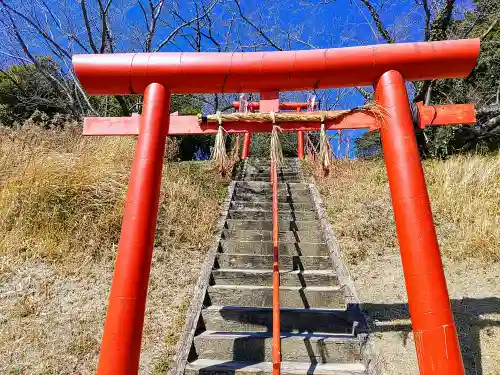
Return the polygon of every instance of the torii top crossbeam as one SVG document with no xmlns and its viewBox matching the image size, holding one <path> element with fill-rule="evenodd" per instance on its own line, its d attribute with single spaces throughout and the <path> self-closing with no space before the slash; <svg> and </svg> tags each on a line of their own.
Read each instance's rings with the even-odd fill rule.
<svg viewBox="0 0 500 375">
<path fill-rule="evenodd" d="M 420 43 L 409 43 L 299 51 L 266 52 L 202 53 L 133 53 L 123 54 L 77 55 L 73 56 L 73 64 L 77 75 L 84 88 L 91 94 L 122 95 L 137 93 L 141 95 L 150 83 L 160 83 L 174 93 L 256 92 L 273 89 L 288 91 L 322 88 L 348 87 L 373 84 L 385 71 L 397 70 L 407 81 L 463 77 L 468 75 L 475 65 L 480 49 L 479 39 L 465 40 L 443 41 Z"/>
</svg>

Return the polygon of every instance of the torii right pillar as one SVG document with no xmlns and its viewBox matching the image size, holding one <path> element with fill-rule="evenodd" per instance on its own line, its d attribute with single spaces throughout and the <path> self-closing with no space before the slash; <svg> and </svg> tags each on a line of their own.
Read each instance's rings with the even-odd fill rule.
<svg viewBox="0 0 500 375">
<path fill-rule="evenodd" d="M 383 150 L 384 154 L 404 272 L 410 313 L 420 371 L 421 375 L 465 375 L 456 329 L 453 318 L 436 234 L 428 194 L 411 116 L 408 97 L 403 76 L 399 72 L 391 70 L 383 74 L 374 85 L 376 102 L 384 108 L 385 118 L 380 130 Z"/>
</svg>

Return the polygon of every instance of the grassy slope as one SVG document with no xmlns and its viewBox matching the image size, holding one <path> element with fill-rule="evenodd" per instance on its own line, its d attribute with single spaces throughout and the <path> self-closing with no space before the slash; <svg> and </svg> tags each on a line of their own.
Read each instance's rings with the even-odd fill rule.
<svg viewBox="0 0 500 375">
<path fill-rule="evenodd" d="M 456 322 L 458 326 L 464 359 L 468 374 L 497 375 L 500 371 L 499 357 L 500 345 L 500 155 L 493 157 L 471 156 L 458 156 L 445 161 L 425 161 L 424 166 L 435 221 Z M 344 161 L 335 163 L 329 177 L 323 180 L 317 177 L 318 187 L 324 199 L 331 222 L 354 278 L 360 296 L 369 315 L 373 321 L 377 344 L 383 354 L 385 367 L 389 374 L 418 374 L 415 353 L 406 301 L 406 296 L 385 168 L 383 161 Z"/>
<path fill-rule="evenodd" d="M 94 374 L 121 223 L 122 209 L 134 147 L 134 139 L 117 137 L 84 139 L 79 136 L 80 129 L 69 127 L 65 132 L 55 132 L 26 128 L 19 131 L 3 131 L 0 135 L 0 301 L 0 374 Z M 169 365 L 198 274 L 199 269 L 212 238 L 212 230 L 219 215 L 219 206 L 226 193 L 227 179 L 220 178 L 204 163 L 168 163 L 164 171 L 158 228 L 149 291 L 140 373 L 163 373 Z"/>
</svg>

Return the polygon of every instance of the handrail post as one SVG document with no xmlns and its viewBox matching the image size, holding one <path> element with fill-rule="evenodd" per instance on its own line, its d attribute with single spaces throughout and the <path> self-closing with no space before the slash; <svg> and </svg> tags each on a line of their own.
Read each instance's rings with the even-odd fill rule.
<svg viewBox="0 0 500 375">
<path fill-rule="evenodd" d="M 272 233 L 273 249 L 273 320 L 272 343 L 273 369 L 273 375 L 280 375 L 281 348 L 280 311 L 280 298 L 279 289 L 280 285 L 279 262 L 279 231 L 278 208 L 278 189 L 277 168 L 276 161 L 271 160 L 271 178 L 273 195 L 272 206 L 272 223 L 273 229 Z"/>
<path fill-rule="evenodd" d="M 464 369 L 455 325 L 452 313 L 425 180 L 415 136 L 404 79 L 399 72 L 392 70 L 383 74 L 375 84 L 375 100 L 384 110 L 384 123 L 380 130 L 399 243 L 408 298 L 408 302 L 414 335 L 420 374 L 424 375 L 464 375 Z"/>
<path fill-rule="evenodd" d="M 166 139 L 169 123 L 170 91 L 159 84 L 153 83 L 146 87 L 137 143 L 125 203 L 121 233 L 105 324 L 97 373 L 99 375 L 136 375 L 138 371 L 147 291 L 157 219 L 158 208 Z"/>
</svg>

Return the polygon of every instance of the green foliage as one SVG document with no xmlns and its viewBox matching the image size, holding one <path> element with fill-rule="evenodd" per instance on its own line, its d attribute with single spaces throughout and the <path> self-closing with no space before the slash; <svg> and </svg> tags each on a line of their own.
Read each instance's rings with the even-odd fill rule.
<svg viewBox="0 0 500 375">
<path fill-rule="evenodd" d="M 438 80 L 433 83 L 431 104 L 458 103 L 475 103 L 478 125 L 474 126 L 463 126 L 429 127 L 418 134 L 419 145 L 422 155 L 429 157 L 444 157 L 453 153 L 471 151 L 496 151 L 500 146 L 500 138 L 498 134 L 498 126 L 491 125 L 491 119 L 500 115 L 500 104 L 497 96 L 500 89 L 500 21 L 500 3 L 496 0 L 475 0 L 476 9 L 465 13 L 464 19 L 452 21 L 448 34 L 449 39 L 460 37 L 481 37 L 481 50 L 476 66 L 466 79 L 456 79 Z"/>
<path fill-rule="evenodd" d="M 29 118 L 37 110 L 51 116 L 57 113 L 67 113 L 68 107 L 66 103 L 60 98 L 60 94 L 54 84 L 49 80 L 48 76 L 59 77 L 60 67 L 48 57 L 38 57 L 37 64 L 43 68 L 45 74 L 43 74 L 36 68 L 34 64 L 22 65 L 15 65 L 11 66 L 5 70 L 0 71 L 0 124 L 11 126 L 15 122 L 21 122 Z"/>
<path fill-rule="evenodd" d="M 186 135 L 175 137 L 179 145 L 179 153 L 177 158 L 181 160 L 192 160 L 196 158 L 203 159 L 207 159 L 210 155 L 210 150 L 215 138 L 213 135 Z M 196 115 L 201 113 L 201 101 L 194 95 L 173 95 L 171 101 L 171 112 L 179 112 L 179 115 Z"/>
<path fill-rule="evenodd" d="M 270 151 L 271 133 L 256 133 L 252 134 L 250 152 L 250 156 L 255 157 L 269 157 Z M 280 133 L 279 136 L 283 154 L 284 157 L 297 157 L 297 133 Z"/>
<path fill-rule="evenodd" d="M 368 132 L 364 133 L 360 138 L 355 139 L 357 153 L 356 157 L 368 158 L 375 157 L 381 154 L 382 151 L 381 146 L 380 135 L 378 131 L 376 132 Z"/>
</svg>

